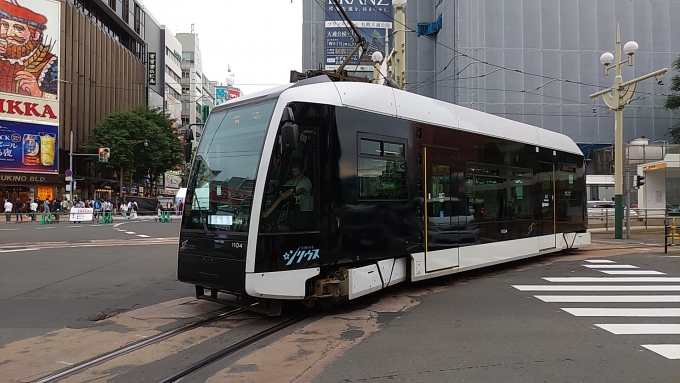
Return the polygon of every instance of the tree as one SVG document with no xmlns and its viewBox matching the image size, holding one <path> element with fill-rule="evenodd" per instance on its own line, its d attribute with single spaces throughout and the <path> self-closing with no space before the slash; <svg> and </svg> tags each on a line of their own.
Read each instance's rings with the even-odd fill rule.
<svg viewBox="0 0 680 383">
<path fill-rule="evenodd" d="M 667 97 L 664 105 L 666 109 L 671 110 L 675 110 L 680 109 L 680 74 L 679 74 L 672 77 L 670 83 L 670 88 L 671 94 Z M 672 127 L 668 129 L 669 134 L 673 139 L 675 143 L 680 143 L 680 123 L 679 123 Z M 680 72 L 680 56 L 674 61 L 672 66 L 675 70 Z"/>
<path fill-rule="evenodd" d="M 91 141 L 87 147 L 91 150 L 95 150 L 99 147 L 108 147 L 112 150 L 109 161 L 105 163 L 95 163 L 95 170 L 127 171 L 130 175 L 130 181 L 138 181 L 148 176 L 154 181 L 166 171 L 176 168 L 182 161 L 182 145 L 173 126 L 175 121 L 159 109 L 150 109 L 146 107 L 139 107 L 131 111 L 124 111 L 110 114 L 99 124 L 94 127 Z"/>
</svg>

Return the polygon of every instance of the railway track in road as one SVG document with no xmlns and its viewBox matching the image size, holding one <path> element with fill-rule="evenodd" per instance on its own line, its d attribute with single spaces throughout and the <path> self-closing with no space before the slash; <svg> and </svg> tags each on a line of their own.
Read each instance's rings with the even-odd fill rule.
<svg viewBox="0 0 680 383">
<path fill-rule="evenodd" d="M 243 349 L 248 346 L 273 334 L 311 317 L 317 312 L 307 312 L 307 313 L 291 318 L 268 328 L 212 354 L 197 362 L 165 378 L 158 381 L 158 383 L 166 383 L 177 382 L 189 375 L 218 361 Z"/>
<path fill-rule="evenodd" d="M 94 377 L 101 377 L 101 372 L 93 368 L 100 365 L 99 370 L 109 370 L 109 365 L 103 365 L 108 362 L 115 363 L 127 363 L 123 360 L 116 362 L 117 358 L 130 354 L 132 358 L 136 358 L 134 352 L 141 351 L 147 347 L 158 344 L 162 346 L 164 341 L 172 342 L 171 338 L 176 337 L 181 334 L 191 337 L 196 335 L 190 331 L 200 331 L 212 324 L 216 324 L 221 321 L 239 314 L 251 314 L 247 309 L 240 308 L 227 311 L 217 311 L 214 316 L 177 329 L 165 332 L 143 340 L 97 356 L 34 381 L 34 383 L 52 383 L 73 378 L 78 379 L 82 378 L 89 381 Z M 259 325 L 254 331 L 264 328 L 253 335 L 229 342 L 230 345 L 215 352 L 207 352 L 208 356 L 195 363 L 185 367 L 178 366 L 181 369 L 164 378 L 146 376 L 149 381 L 156 379 L 160 382 L 175 382 L 224 358 L 275 333 L 287 328 L 316 314 L 316 311 L 306 311 L 299 315 L 278 320 L 272 325 Z"/>
<path fill-rule="evenodd" d="M 42 378 L 33 383 L 49 383 L 56 382 L 71 376 L 82 372 L 90 368 L 121 356 L 141 349 L 178 335 L 204 326 L 244 312 L 244 309 L 235 309 L 225 312 L 219 313 L 214 316 L 177 329 L 162 333 L 152 337 L 135 343 L 102 355 L 70 367 L 65 370 L 59 372 Z"/>
</svg>

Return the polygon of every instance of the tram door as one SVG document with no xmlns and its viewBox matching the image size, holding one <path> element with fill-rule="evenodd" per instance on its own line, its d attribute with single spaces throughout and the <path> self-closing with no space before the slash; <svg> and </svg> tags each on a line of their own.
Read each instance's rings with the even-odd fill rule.
<svg viewBox="0 0 680 383">
<path fill-rule="evenodd" d="M 540 191 L 537 199 L 540 203 L 539 215 L 540 215 L 537 235 L 540 236 L 539 243 L 539 250 L 542 250 L 556 247 L 556 240 L 555 236 L 556 230 L 555 201 L 555 164 L 539 163 L 539 167 L 540 171 L 538 175 L 539 189 Z"/>
<path fill-rule="evenodd" d="M 454 149 L 448 149 L 429 147 L 425 147 L 425 180 L 426 188 L 425 227 L 426 233 L 425 252 L 425 267 L 427 272 L 459 266 L 459 260 L 460 226 L 465 227 L 468 219 L 466 201 L 459 196 L 459 190 L 465 190 L 458 182 L 465 182 L 464 177 L 458 177 L 458 151 Z"/>
</svg>

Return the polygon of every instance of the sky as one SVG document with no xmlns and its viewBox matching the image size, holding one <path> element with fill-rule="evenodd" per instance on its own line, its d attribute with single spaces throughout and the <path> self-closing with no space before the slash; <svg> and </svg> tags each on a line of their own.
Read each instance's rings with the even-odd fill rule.
<svg viewBox="0 0 680 383">
<path fill-rule="evenodd" d="M 227 64 L 231 64 L 231 69 L 235 76 L 234 86 L 240 88 L 246 95 L 289 82 L 290 70 L 302 70 L 302 0 L 143 0 L 142 4 L 158 23 L 167 27 L 174 33 L 191 33 L 191 24 L 194 24 L 194 33 L 198 34 L 203 71 L 209 80 L 225 83 L 228 71 Z"/>
</svg>

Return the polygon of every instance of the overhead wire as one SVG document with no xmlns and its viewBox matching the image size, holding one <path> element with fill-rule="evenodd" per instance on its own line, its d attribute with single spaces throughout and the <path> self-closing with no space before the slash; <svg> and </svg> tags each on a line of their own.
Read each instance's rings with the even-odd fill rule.
<svg viewBox="0 0 680 383">
<path fill-rule="evenodd" d="M 438 41 L 434 40 L 434 43 L 452 51 L 457 55 L 494 67 L 504 70 L 542 78 L 550 80 L 549 82 L 555 81 L 600 88 L 600 85 L 586 83 L 579 81 L 572 80 L 553 77 L 529 72 L 514 68 L 511 68 L 488 62 L 466 54 Z M 406 28 L 408 28 L 410 32 L 418 32 L 413 29 L 404 23 L 402 23 L 394 18 L 394 16 L 382 11 L 377 8 L 373 8 L 377 11 L 388 17 L 396 23 L 398 23 Z M 669 96 L 668 94 L 660 93 L 651 93 L 638 91 L 638 93 L 661 96 Z M 482 77 L 492 73 L 492 71 L 481 76 Z M 470 78 L 476 78 L 479 76 L 467 77 Z M 419 83 L 412 83 L 409 85 L 417 84 Z M 438 82 L 436 81 L 431 84 Z"/>
</svg>

